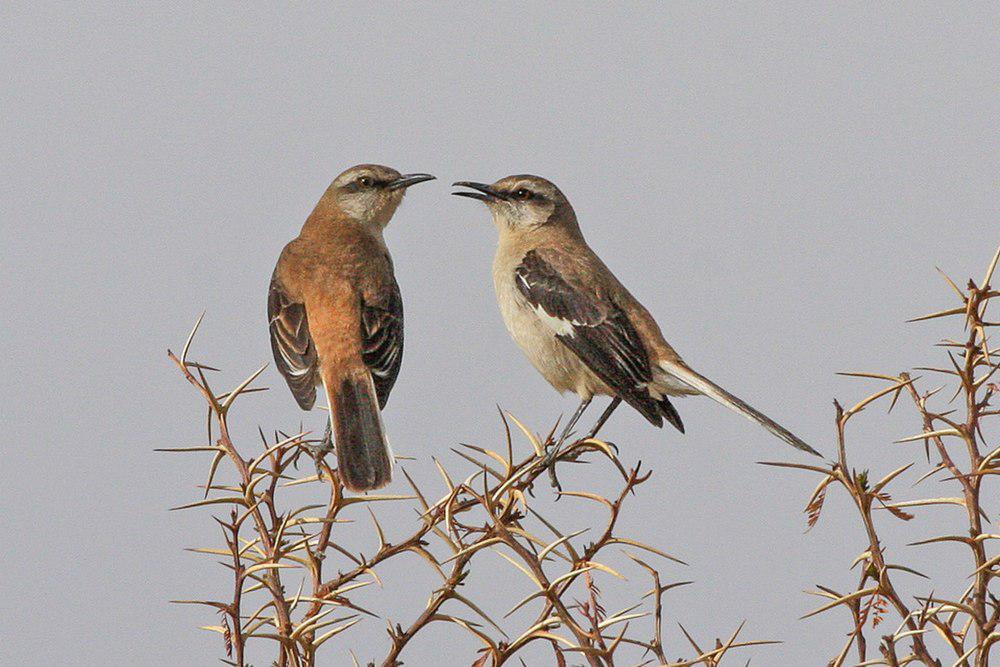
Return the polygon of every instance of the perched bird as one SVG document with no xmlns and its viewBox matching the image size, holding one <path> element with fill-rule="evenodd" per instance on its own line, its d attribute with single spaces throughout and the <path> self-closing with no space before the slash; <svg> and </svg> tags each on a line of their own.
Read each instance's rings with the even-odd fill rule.
<svg viewBox="0 0 1000 667">
<path fill-rule="evenodd" d="M 499 232 L 499 244 L 492 271 L 499 306 L 508 330 L 533 365 L 558 392 L 575 392 L 582 401 L 556 444 L 565 440 L 595 395 L 609 396 L 613 399 L 590 432 L 592 438 L 623 400 L 659 428 L 665 420 L 683 433 L 684 425 L 669 397 L 703 394 L 748 418 L 799 450 L 819 455 L 814 449 L 776 422 L 690 368 L 664 338 L 651 314 L 634 298 L 586 243 L 570 202 L 551 181 L 532 175 L 513 175 L 491 184 L 462 181 L 453 184 L 472 189 L 451 193 L 480 200 L 488 206 Z"/>
<path fill-rule="evenodd" d="M 382 235 L 409 186 L 435 178 L 428 174 L 402 174 L 388 167 L 368 164 L 352 167 L 335 178 L 306 221 L 298 237 L 284 247 L 271 279 L 268 297 L 268 316 L 272 351 L 277 366 L 302 410 L 311 410 L 316 400 L 316 386 L 323 386 L 330 409 L 326 448 L 332 431 L 335 436 L 339 475 L 346 487 L 357 492 L 383 487 L 391 481 L 393 459 L 379 411 L 384 407 L 400 369 L 403 347 L 403 307 L 390 255 Z"/>
</svg>

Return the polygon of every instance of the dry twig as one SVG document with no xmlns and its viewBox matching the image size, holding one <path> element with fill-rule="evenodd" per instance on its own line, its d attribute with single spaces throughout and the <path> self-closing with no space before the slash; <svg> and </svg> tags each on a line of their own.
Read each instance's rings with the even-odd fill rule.
<svg viewBox="0 0 1000 667">
<path fill-rule="evenodd" d="M 844 606 L 852 613 L 852 626 L 846 645 L 830 664 L 841 665 L 854 644 L 860 665 L 951 664 L 963 667 L 988 667 L 991 650 L 1000 640 L 1000 600 L 990 587 L 1000 575 L 1000 557 L 990 552 L 987 545 L 1000 537 L 988 527 L 988 509 L 983 503 L 983 485 L 1000 472 L 1000 447 L 987 441 L 985 422 L 1000 413 L 990 402 L 997 390 L 994 377 L 1000 365 L 1000 357 L 989 347 L 988 332 L 1000 323 L 987 320 L 988 304 L 1000 294 L 990 286 L 1000 255 L 998 248 L 980 285 L 969 279 L 964 291 L 944 275 L 961 304 L 916 318 L 912 322 L 951 317 L 961 320 L 964 336 L 941 343 L 947 349 L 948 367 L 920 369 L 945 374 L 957 387 L 953 398 L 962 397 L 962 414 L 932 406 L 931 401 L 941 390 L 921 391 L 911 374 L 850 373 L 846 375 L 883 381 L 887 385 L 847 409 L 835 401 L 838 459 L 827 468 L 790 463 L 770 464 L 805 470 L 821 475 L 821 482 L 805 507 L 810 528 L 819 518 L 828 486 L 838 485 L 850 495 L 865 533 L 865 549 L 853 564 L 862 568 L 855 590 L 843 595 L 823 586 L 816 593 L 829 600 L 806 617 Z M 890 411 L 902 394 L 910 398 L 920 419 L 921 432 L 896 441 L 900 443 L 922 442 L 937 459 L 917 483 L 943 470 L 950 474 L 947 481 L 957 486 L 958 495 L 895 502 L 886 489 L 916 463 L 911 461 L 875 481 L 867 470 L 858 471 L 849 466 L 846 434 L 849 421 L 875 401 L 891 397 Z M 910 509 L 944 505 L 961 506 L 966 512 L 961 534 L 936 536 L 918 541 L 912 545 L 962 544 L 969 550 L 971 584 L 958 595 L 944 596 L 935 593 L 933 583 L 927 584 L 930 593 L 913 598 L 905 595 L 894 574 L 905 573 L 925 576 L 898 562 L 890 562 L 879 535 L 875 510 L 885 510 L 896 520 L 911 521 Z M 868 659 L 866 627 L 873 629 L 882 623 L 891 606 L 900 624 L 895 632 L 882 636 L 878 645 L 881 658 Z M 934 657 L 926 638 L 940 635 L 952 656 Z M 899 653 L 908 644 L 910 653 Z"/>
<path fill-rule="evenodd" d="M 217 396 L 204 374 L 208 367 L 187 360 L 198 323 L 179 355 L 168 355 L 205 400 L 209 411 L 209 445 L 169 450 L 212 453 L 204 498 L 178 508 L 228 507 L 227 520 L 216 519 L 222 528 L 224 548 L 193 548 L 193 552 L 222 556 L 233 577 L 233 594 L 230 600 L 186 600 L 182 602 L 207 606 L 223 616 L 219 625 L 202 626 L 223 636 L 227 664 L 245 667 L 248 642 L 272 642 L 276 647 L 275 665 L 295 667 L 316 665 L 318 649 L 374 613 L 358 603 L 366 585 L 380 581 L 376 570 L 386 562 L 409 552 L 418 555 L 443 579 L 420 614 L 406 626 L 387 622 L 391 645 L 380 664 L 384 667 L 398 666 L 409 643 L 432 623 L 447 623 L 477 638 L 484 648 L 467 660 L 477 666 L 506 664 L 537 641 L 551 647 L 558 665 L 583 660 L 595 667 L 612 666 L 624 651 L 653 657 L 667 665 L 662 628 L 663 593 L 690 582 L 663 585 L 659 571 L 632 553 L 626 554 L 654 580 L 649 611 L 641 611 L 642 601 L 610 616 L 604 609 L 596 577 L 624 577 L 605 561 L 611 546 L 625 547 L 680 563 L 674 556 L 616 531 L 627 500 L 651 475 L 624 466 L 608 442 L 583 438 L 561 449 L 552 465 L 585 460 L 604 462 L 623 479 L 620 492 L 611 499 L 589 491 L 566 491 L 560 495 L 595 503 L 608 513 L 603 524 L 590 527 L 597 538 L 585 545 L 575 541 L 585 531 L 563 532 L 543 515 L 543 502 L 531 496 L 535 481 L 546 472 L 546 443 L 510 415 L 501 414 L 505 431 L 504 453 L 468 445 L 454 451 L 474 469 L 462 482 L 435 460 L 445 486 L 445 494 L 432 502 L 404 471 L 413 495 L 347 495 L 335 468 L 320 460 L 318 474 L 297 478 L 293 464 L 311 447 L 305 433 L 265 439 L 259 451 L 249 456 L 230 436 L 228 416 L 237 399 L 248 393 L 261 368 L 230 392 Z M 459 591 L 486 552 L 498 554 L 523 574 L 529 592 L 511 611 L 536 607 L 535 619 L 525 627 L 509 633 L 479 604 Z M 417 500 L 419 518 L 412 532 L 398 541 L 389 541 L 373 512 L 370 519 L 379 548 L 368 557 L 351 553 L 336 541 L 337 526 L 354 505 Z M 714 666 L 735 649 L 769 642 L 737 641 L 739 629 L 726 641 L 717 640 L 714 648 L 683 661 L 669 664 Z M 302 485 L 312 488 L 321 502 L 286 509 L 278 502 L 284 488 Z M 511 421 L 531 443 L 530 454 L 519 460 L 515 458 Z M 213 480 L 225 460 L 236 473 L 236 485 L 216 484 Z M 634 634 L 650 614 L 654 618 L 650 639 Z M 341 568 L 335 576 L 327 573 L 335 558 Z M 293 595 L 286 581 L 302 582 Z M 411 599 L 420 593 L 404 591 Z"/>
</svg>

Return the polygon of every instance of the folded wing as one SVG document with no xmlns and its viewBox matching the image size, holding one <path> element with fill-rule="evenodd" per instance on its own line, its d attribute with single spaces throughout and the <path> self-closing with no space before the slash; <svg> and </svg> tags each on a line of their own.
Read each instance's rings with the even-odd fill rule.
<svg viewBox="0 0 1000 667">
<path fill-rule="evenodd" d="M 403 354 L 403 307 L 398 285 L 393 281 L 391 285 L 384 288 L 377 293 L 366 295 L 362 304 L 362 358 L 371 373 L 380 408 L 384 408 L 399 373 Z"/>
<path fill-rule="evenodd" d="M 593 373 L 654 425 L 661 426 L 664 418 L 683 432 L 683 426 L 678 414 L 665 396 L 653 398 L 649 389 L 653 376 L 648 353 L 627 313 L 612 300 L 560 271 L 558 267 L 533 250 L 528 252 L 515 270 L 515 285 L 542 321 L 552 330 L 558 340 L 572 351 Z"/>
<path fill-rule="evenodd" d="M 294 397 L 303 410 L 310 410 L 315 404 L 317 375 L 317 358 L 315 346 L 310 335 L 306 310 L 304 304 L 293 301 L 288 295 L 278 278 L 273 276 L 270 284 L 268 298 L 268 315 L 271 346 L 277 368 L 285 379 Z"/>
</svg>

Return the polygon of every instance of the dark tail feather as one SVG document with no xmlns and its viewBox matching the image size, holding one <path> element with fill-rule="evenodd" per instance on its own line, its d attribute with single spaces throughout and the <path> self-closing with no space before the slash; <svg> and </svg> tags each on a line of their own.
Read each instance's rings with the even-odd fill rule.
<svg viewBox="0 0 1000 667">
<path fill-rule="evenodd" d="M 334 387 L 327 387 L 336 446 L 339 473 L 344 484 L 349 489 L 357 492 L 377 489 L 391 483 L 393 458 L 385 433 L 371 376 L 366 373 L 362 376 L 345 377 Z"/>
<path fill-rule="evenodd" d="M 684 434 L 684 427 L 680 415 L 666 396 L 657 399 L 646 393 L 641 394 L 634 392 L 621 398 L 636 410 L 653 425 L 659 428 L 663 426 L 664 419 Z"/>
<path fill-rule="evenodd" d="M 676 409 L 665 395 L 657 403 L 660 414 L 681 433 L 686 432 L 680 416 Z"/>
</svg>

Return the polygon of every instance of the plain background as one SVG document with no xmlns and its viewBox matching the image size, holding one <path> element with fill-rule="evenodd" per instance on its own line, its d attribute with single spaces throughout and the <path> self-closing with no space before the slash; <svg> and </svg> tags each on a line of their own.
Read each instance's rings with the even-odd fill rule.
<svg viewBox="0 0 1000 667">
<path fill-rule="evenodd" d="M 831 398 L 857 399 L 877 386 L 834 376 L 844 370 L 890 371 L 946 363 L 932 343 L 956 330 L 940 323 L 907 326 L 904 319 L 952 304 L 936 265 L 960 280 L 981 275 L 998 242 L 1000 150 L 1000 13 L 986 4 L 914 3 L 892 7 L 674 3 L 612 7 L 594 3 L 407 6 L 377 3 L 290 6 L 6 3 L 0 11 L 5 84 L 0 90 L 3 289 L 2 478 L 2 664 L 217 664 L 222 641 L 195 627 L 218 622 L 209 610 L 168 604 L 169 599 L 227 594 L 228 572 L 182 547 L 216 545 L 218 534 L 206 511 L 168 513 L 166 508 L 199 498 L 206 460 L 152 452 L 153 448 L 203 443 L 203 406 L 164 356 L 181 345 L 197 314 L 208 310 L 193 356 L 223 369 L 216 386 L 232 386 L 270 357 L 264 315 L 266 286 L 274 261 L 333 176 L 356 162 L 377 162 L 440 177 L 413 189 L 387 232 L 406 306 L 406 361 L 385 416 L 397 451 L 416 457 L 406 467 L 430 493 L 442 491 L 431 454 L 459 472 L 467 470 L 449 449 L 460 441 L 499 446 L 498 402 L 540 431 L 575 404 L 551 391 L 508 339 L 493 301 L 489 269 L 496 233 L 481 205 L 448 196 L 450 181 L 528 172 L 551 177 L 574 202 L 589 242 L 657 317 L 668 338 L 692 365 L 776 417 L 827 454 L 834 452 Z M 832 493 L 820 525 L 807 535 L 801 510 L 815 479 L 753 464 L 760 459 L 805 460 L 797 453 L 707 399 L 680 402 L 688 434 L 654 430 L 630 409 L 617 412 L 604 434 L 656 471 L 629 509 L 624 529 L 689 561 L 689 568 L 662 562 L 664 579 L 697 581 L 667 596 L 668 655 L 688 654 L 674 623 L 679 620 L 706 645 L 748 619 L 744 636 L 785 642 L 742 654 L 760 665 L 826 663 L 850 628 L 846 612 L 799 622 L 819 602 L 801 592 L 820 582 L 844 590 L 857 582 L 848 566 L 865 544 L 843 495 Z M 905 527 L 883 520 L 891 557 L 930 571 L 939 594 L 963 588 L 969 562 L 958 546 L 904 547 L 963 518 L 957 510 L 925 511 Z M 851 433 L 855 463 L 883 473 L 916 456 L 920 446 L 890 444 L 920 427 L 905 405 L 887 420 L 874 408 Z M 272 367 L 262 380 L 275 390 L 247 398 L 237 416 L 237 433 L 250 449 L 255 428 L 322 428 L 322 413 L 301 414 Z M 408 625 L 436 582 L 415 559 L 383 570 L 387 590 L 358 592 L 357 601 Z M 485 556 L 470 593 L 499 613 L 530 589 L 523 577 L 497 557 Z M 470 664 L 477 645 L 458 630 L 438 626 L 404 655 L 408 664 Z M 349 664 L 344 647 L 381 661 L 385 622 L 370 618 L 342 636 L 324 664 Z M 412 509 L 403 504 L 377 508 L 391 540 L 413 526 Z M 553 515 L 571 528 L 598 520 L 590 504 L 563 501 Z M 634 567 L 621 590 L 603 580 L 614 610 L 648 586 Z M 916 470 L 898 488 L 904 499 L 946 494 L 945 486 L 909 488 Z M 602 488 L 595 469 L 573 469 L 568 486 Z M 906 578 L 907 592 L 926 595 L 931 584 Z M 371 540 L 344 540 L 371 553 Z M 515 633 L 532 615 L 511 618 Z"/>
</svg>

